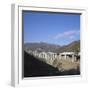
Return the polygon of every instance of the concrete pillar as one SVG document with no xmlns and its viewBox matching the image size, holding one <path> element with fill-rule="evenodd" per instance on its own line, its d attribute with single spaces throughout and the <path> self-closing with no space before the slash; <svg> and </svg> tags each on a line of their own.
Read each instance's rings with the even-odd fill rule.
<svg viewBox="0 0 90 90">
<path fill-rule="evenodd" d="M 67 57 L 66 53 L 64 57 L 65 57 L 65 61 Z"/>
<path fill-rule="evenodd" d="M 43 54 L 43 58 L 45 58 L 44 52 Z"/>
<path fill-rule="evenodd" d="M 52 61 L 53 59 L 53 53 L 52 55 Z"/>
<path fill-rule="evenodd" d="M 59 55 L 57 55 L 57 60 L 59 60 Z"/>
<path fill-rule="evenodd" d="M 53 58 L 55 61 L 55 54 L 53 54 Z"/>
<path fill-rule="evenodd" d="M 74 56 L 74 61 L 77 61 L 76 56 Z"/>
<path fill-rule="evenodd" d="M 61 54 L 59 54 L 59 61 L 61 58 Z"/>
<path fill-rule="evenodd" d="M 51 55 L 51 60 L 53 60 L 52 53 Z"/>
<path fill-rule="evenodd" d="M 74 62 L 74 54 L 72 54 L 72 62 Z"/>
<path fill-rule="evenodd" d="M 52 54 L 52 58 L 54 61 L 54 54 Z"/>
<path fill-rule="evenodd" d="M 46 54 L 44 52 L 44 57 L 46 60 Z"/>
<path fill-rule="evenodd" d="M 57 55 L 55 53 L 55 59 L 57 59 Z"/>
</svg>

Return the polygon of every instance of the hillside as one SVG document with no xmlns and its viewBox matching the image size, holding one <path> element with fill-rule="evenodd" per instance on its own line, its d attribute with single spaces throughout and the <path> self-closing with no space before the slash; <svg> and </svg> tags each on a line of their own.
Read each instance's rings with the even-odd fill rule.
<svg viewBox="0 0 90 90">
<path fill-rule="evenodd" d="M 29 54 L 25 52 L 24 53 L 24 77 L 30 77 L 34 76 L 32 77 L 39 76 L 46 76 L 49 75 L 47 76 L 57 75 L 59 73 L 58 69 L 53 67 L 50 65 L 43 62 Z"/>
<path fill-rule="evenodd" d="M 80 52 L 80 40 L 76 41 L 75 41 L 65 46 L 63 46 L 57 49 L 56 52 L 60 53 L 61 52 Z"/>
<path fill-rule="evenodd" d="M 49 52 L 47 51 L 59 53 L 64 52 L 80 52 L 80 40 L 77 41 L 74 41 L 71 43 L 67 45 L 61 46 L 62 45 L 57 45 L 45 43 L 44 42 L 36 43 L 28 43 L 24 44 L 25 51 L 26 50 L 33 50 L 42 51 Z"/>
<path fill-rule="evenodd" d="M 74 69 L 66 70 L 62 72 L 57 69 L 59 68 L 56 68 L 50 65 L 43 62 L 36 58 L 24 51 L 24 77 L 34 77 L 47 76 L 56 76 L 60 75 L 58 76 L 65 75 L 80 75 L 80 73 L 79 69 Z"/>
<path fill-rule="evenodd" d="M 30 50 L 28 49 L 33 50 L 35 50 L 49 52 L 47 51 L 56 52 L 54 51 L 61 47 L 62 46 L 52 44 L 44 43 L 45 42 L 41 42 L 39 43 L 27 43 L 24 45 L 25 49 Z"/>
</svg>

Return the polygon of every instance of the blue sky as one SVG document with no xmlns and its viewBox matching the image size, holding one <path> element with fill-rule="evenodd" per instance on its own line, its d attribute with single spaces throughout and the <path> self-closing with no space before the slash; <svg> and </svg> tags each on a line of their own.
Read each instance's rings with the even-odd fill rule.
<svg viewBox="0 0 90 90">
<path fill-rule="evenodd" d="M 76 40 L 80 40 L 80 15 L 78 14 L 73 14 L 61 13 L 57 13 L 41 12 L 25 11 L 23 11 L 23 20 L 24 36 L 24 43 L 35 42 L 44 42 L 53 44 L 64 45 L 71 43 L 71 42 Z"/>
</svg>

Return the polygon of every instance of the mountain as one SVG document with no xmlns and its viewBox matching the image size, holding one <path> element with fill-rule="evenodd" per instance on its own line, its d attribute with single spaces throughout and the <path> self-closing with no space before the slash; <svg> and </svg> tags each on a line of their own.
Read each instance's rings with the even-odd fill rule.
<svg viewBox="0 0 90 90">
<path fill-rule="evenodd" d="M 80 40 L 76 40 L 78 41 L 73 41 L 73 42 L 67 45 L 62 46 L 53 44 L 43 43 L 45 42 L 35 43 L 28 43 L 24 44 L 25 51 L 26 50 L 31 50 L 35 51 L 33 50 L 41 51 L 50 52 L 48 51 L 53 52 L 59 53 L 64 52 L 80 52 Z"/>
<path fill-rule="evenodd" d="M 62 46 L 52 44 L 44 43 L 45 42 L 41 42 L 39 43 L 26 43 L 24 46 L 25 50 L 29 50 L 29 49 L 34 51 L 35 50 L 49 52 L 47 51 L 56 52 L 54 51 L 61 47 Z"/>
<path fill-rule="evenodd" d="M 67 45 L 61 47 L 56 50 L 56 52 L 60 53 L 63 52 L 76 52 L 76 53 L 80 52 L 80 40 L 76 41 L 74 41 L 71 43 Z"/>
</svg>

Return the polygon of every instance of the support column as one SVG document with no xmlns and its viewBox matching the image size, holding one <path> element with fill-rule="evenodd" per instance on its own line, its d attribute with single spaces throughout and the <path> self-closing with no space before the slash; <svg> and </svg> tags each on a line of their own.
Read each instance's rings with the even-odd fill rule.
<svg viewBox="0 0 90 90">
<path fill-rule="evenodd" d="M 74 56 L 74 61 L 78 61 L 76 59 L 76 56 Z"/>
<path fill-rule="evenodd" d="M 64 57 L 65 57 L 65 61 L 67 56 L 66 53 Z"/>
<path fill-rule="evenodd" d="M 61 54 L 59 54 L 59 60 L 61 60 Z"/>
<path fill-rule="evenodd" d="M 74 53 L 72 56 L 72 62 L 74 62 Z"/>
</svg>

